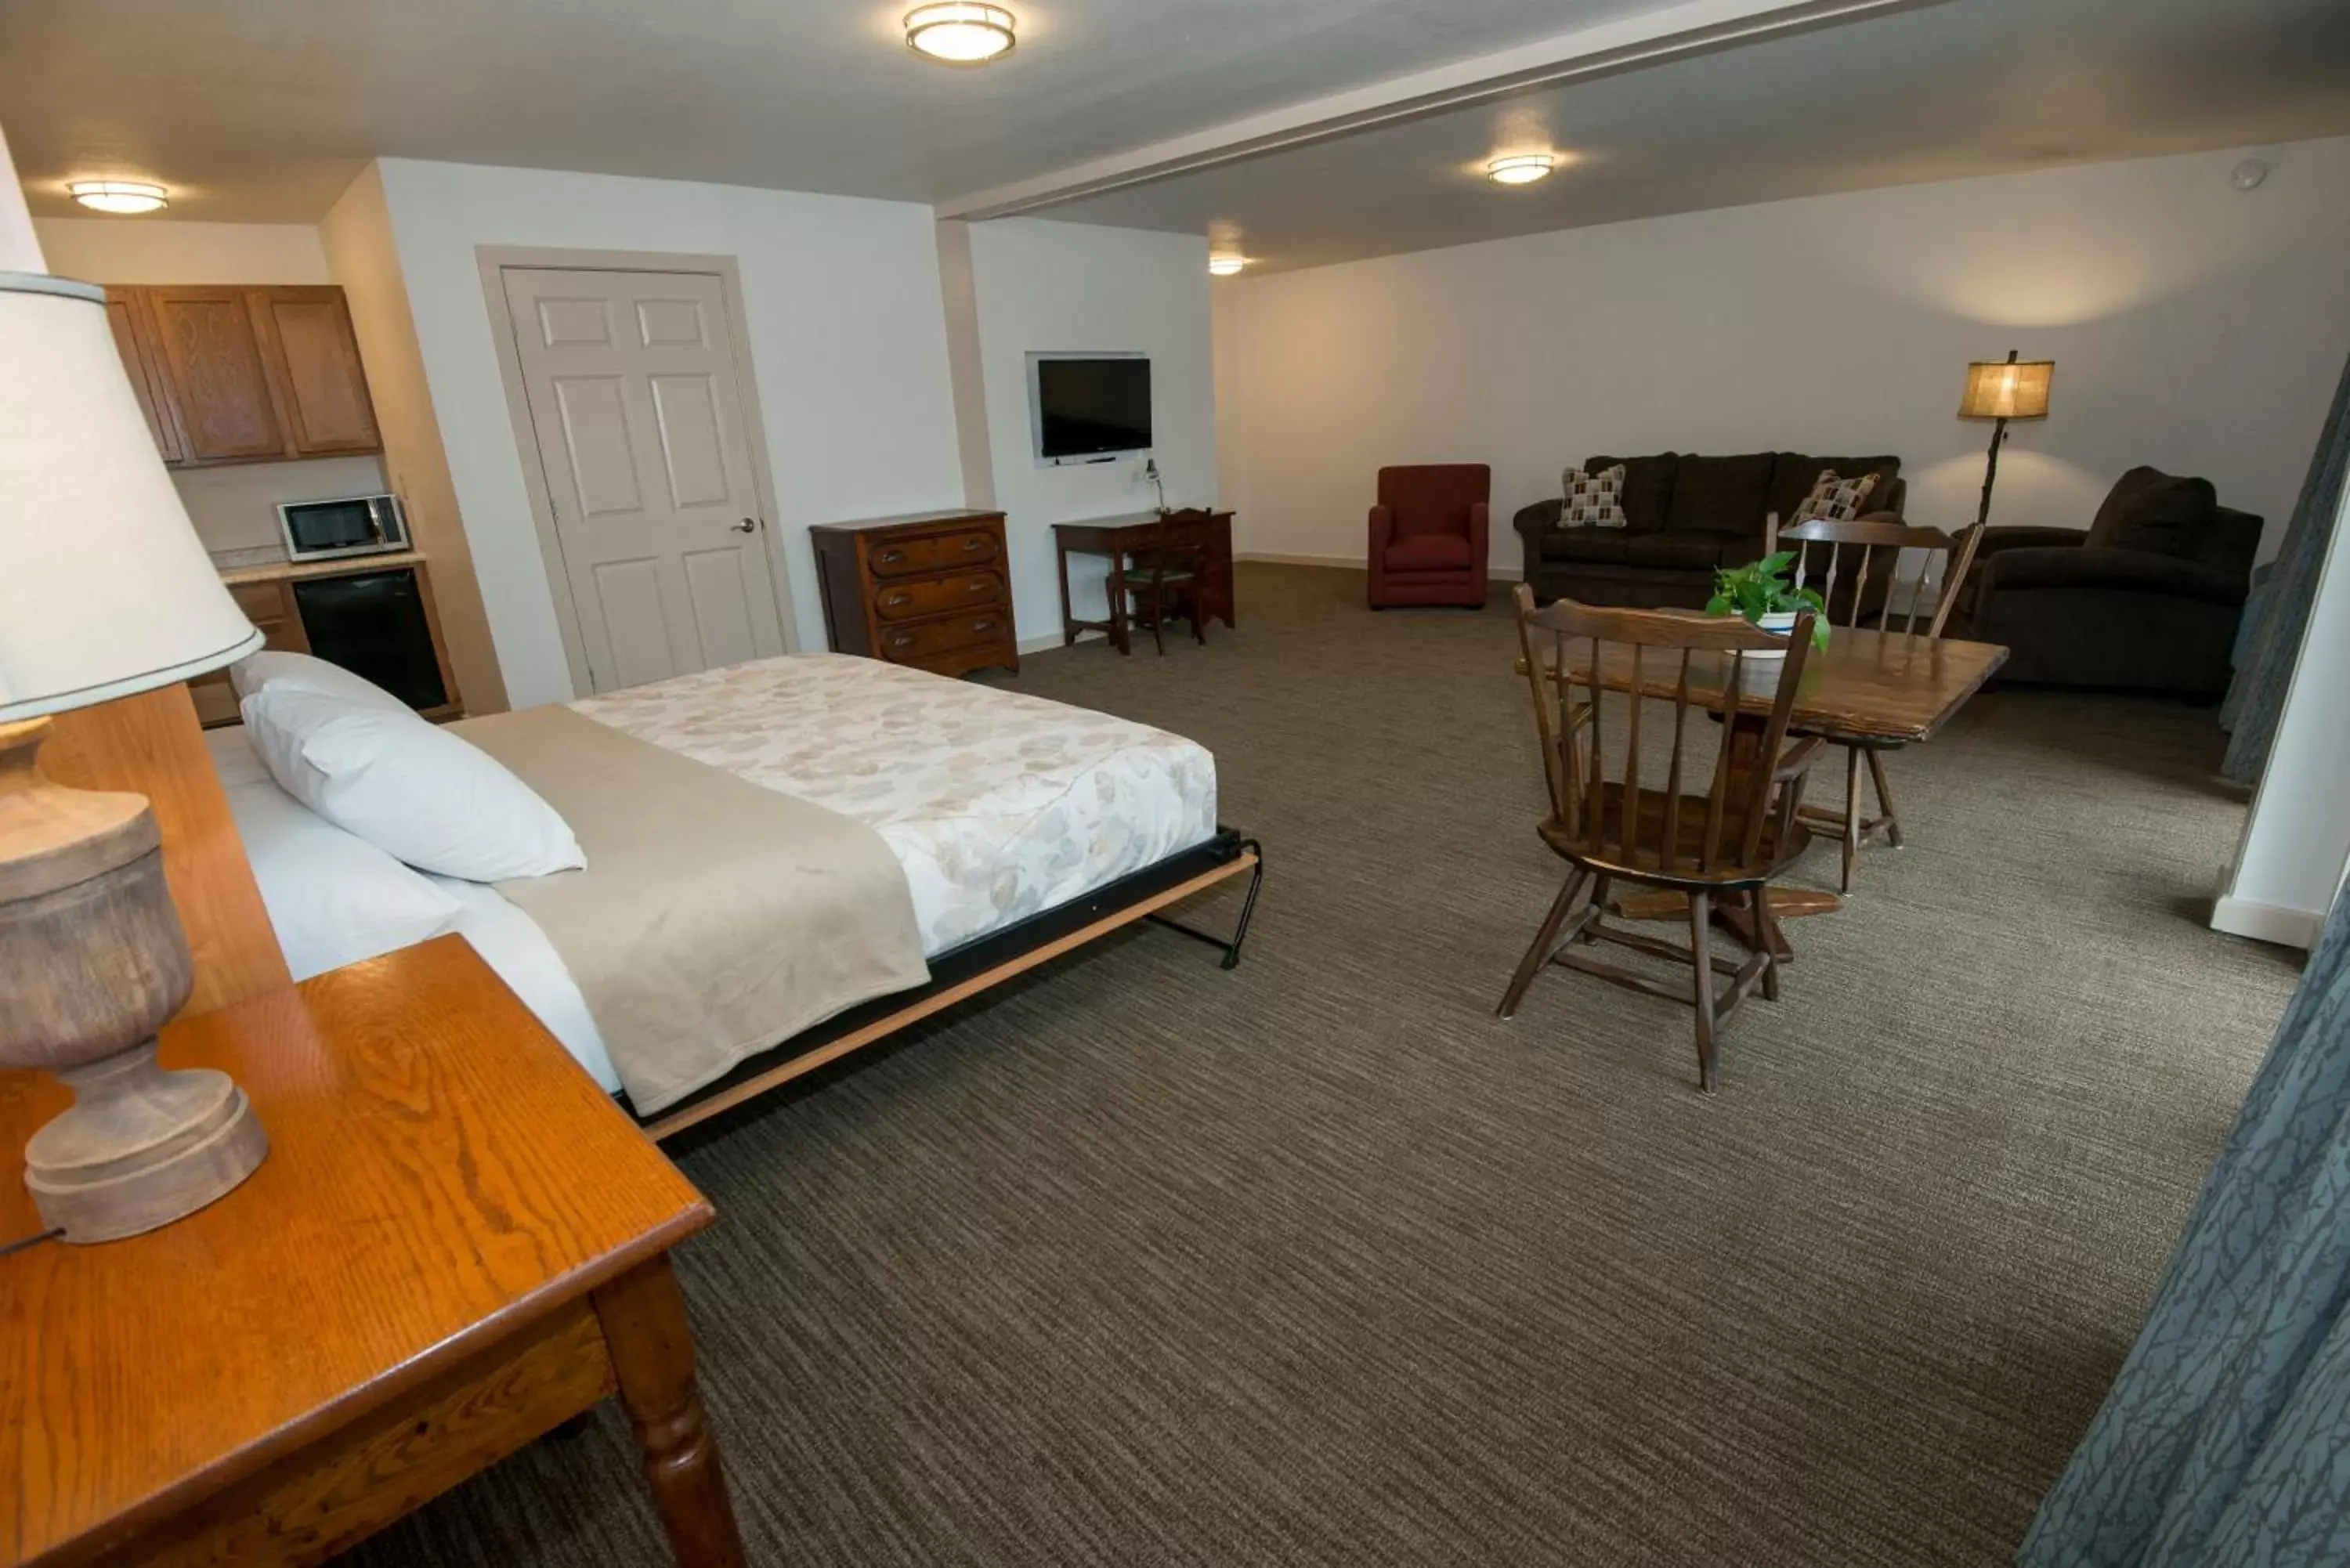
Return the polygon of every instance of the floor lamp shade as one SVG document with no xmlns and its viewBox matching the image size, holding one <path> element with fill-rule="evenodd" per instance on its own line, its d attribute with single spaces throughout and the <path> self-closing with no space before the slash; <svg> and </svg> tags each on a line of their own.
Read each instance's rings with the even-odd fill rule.
<svg viewBox="0 0 2350 1568">
<path fill-rule="evenodd" d="M 2017 352 L 2012 349 L 2004 361 L 1971 362 L 1959 415 L 1963 420 L 1992 421 L 1994 426 L 1987 453 L 1985 474 L 1976 524 L 1977 538 L 1988 524 L 2000 451 L 2006 439 L 2009 422 L 2013 420 L 2035 420 L 2047 417 L 2054 361 L 2020 361 Z"/>
<path fill-rule="evenodd" d="M 2 724 L 94 704 L 172 684 L 216 670 L 260 648 L 262 639 L 224 587 L 162 465 L 115 346 L 100 288 L 39 275 L 0 273 L 0 721 Z"/>
<path fill-rule="evenodd" d="M 2038 419 L 2047 417 L 2054 361 L 2018 361 L 2012 358 L 2002 362 L 1977 362 L 1970 364 L 1959 417 L 1972 420 Z"/>
</svg>

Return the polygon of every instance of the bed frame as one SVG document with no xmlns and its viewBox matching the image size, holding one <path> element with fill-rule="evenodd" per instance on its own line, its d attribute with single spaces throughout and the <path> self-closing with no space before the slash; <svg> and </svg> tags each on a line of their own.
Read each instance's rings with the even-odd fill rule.
<svg viewBox="0 0 2350 1568">
<path fill-rule="evenodd" d="M 639 1116 L 623 1093 L 619 1100 L 654 1140 L 665 1139 L 1078 947 L 1139 920 L 1149 919 L 1221 950 L 1225 971 L 1238 966 L 1263 877 L 1263 854 L 1258 841 L 1222 826 L 1214 837 L 1074 899 L 975 939 L 928 961 L 931 978 L 925 985 L 864 1002 L 745 1060 L 722 1077 L 652 1116 Z M 1161 912 L 1187 898 L 1244 874 L 1249 879 L 1230 940 L 1182 924 Z"/>
</svg>

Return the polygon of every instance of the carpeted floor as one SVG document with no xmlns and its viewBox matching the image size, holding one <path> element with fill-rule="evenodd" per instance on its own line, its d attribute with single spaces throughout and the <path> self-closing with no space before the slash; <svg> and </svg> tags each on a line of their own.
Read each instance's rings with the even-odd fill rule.
<svg viewBox="0 0 2350 1568">
<path fill-rule="evenodd" d="M 1016 688 L 1126 714 L 1199 739 L 1218 755 L 1225 819 L 1263 837 L 1271 867 L 1246 963 L 1227 975 L 1208 950 L 1158 929 L 1111 940 L 796 1097 L 730 1119 L 676 1150 L 721 1217 L 678 1257 L 700 1335 L 703 1386 L 754 1561 L 798 1564 L 1986 1563 L 2003 1560 L 2095 1407 L 2295 977 L 2286 954 L 2211 933 L 2198 922 L 2242 811 L 2206 780 L 2220 747 L 2210 713 L 2140 701 L 2013 692 L 1979 699 L 1940 740 L 1892 760 L 1912 846 L 1866 854 L 1850 909 L 1790 928 L 1801 953 L 1776 1006 L 1754 1002 L 1729 1033 L 1720 1096 L 1697 1095 L 1687 1011 L 1553 970 L 1508 1024 L 1491 1012 L 1560 874 L 1534 836 L 1539 777 L 1505 613 L 1366 612 L 1357 575 L 1258 566 L 1242 568 L 1243 629 L 1125 659 L 1096 645 L 1030 658 Z M 623 1421 L 608 1408 L 583 1433 L 539 1443 L 361 1549 L 359 1563 L 639 1564 L 664 1560 Z"/>
</svg>

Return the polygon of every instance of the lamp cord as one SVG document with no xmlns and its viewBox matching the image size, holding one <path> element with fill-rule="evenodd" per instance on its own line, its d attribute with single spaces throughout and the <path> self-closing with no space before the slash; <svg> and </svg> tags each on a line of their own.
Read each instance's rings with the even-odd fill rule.
<svg viewBox="0 0 2350 1568">
<path fill-rule="evenodd" d="M 0 1246 L 0 1259 L 49 1241 L 62 1237 L 65 1233 L 62 1226 L 20 1238 Z"/>
</svg>

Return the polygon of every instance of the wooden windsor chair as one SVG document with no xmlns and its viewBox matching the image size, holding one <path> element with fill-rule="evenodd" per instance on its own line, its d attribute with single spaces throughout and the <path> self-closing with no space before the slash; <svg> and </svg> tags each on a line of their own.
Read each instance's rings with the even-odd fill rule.
<svg viewBox="0 0 2350 1568">
<path fill-rule="evenodd" d="M 1794 549 L 1793 581 L 1819 590 L 1832 627 L 1856 628 L 1873 619 L 1876 630 L 1933 640 L 1941 637 L 1981 537 L 1979 524 L 1954 536 L 1939 529 L 1873 520 L 1812 520 L 1781 528 L 1773 513 L 1766 522 L 1766 555 Z M 1882 756 L 1903 742 L 1830 734 L 1825 737 L 1845 752 L 1845 795 L 1842 809 L 1817 805 L 1804 808 L 1807 824 L 1836 837 L 1840 846 L 1839 890 L 1849 893 L 1856 859 L 1863 843 L 1881 836 L 1892 848 L 1904 844 L 1900 821 Z M 1897 603 L 1903 592 L 1896 572 L 1901 551 L 1914 548 L 1940 557 L 1939 590 L 1932 606 L 1924 603 L 1931 569 L 1924 569 L 1908 584 L 1906 609 Z M 1865 815 L 1860 774 L 1865 762 L 1876 796 L 1877 815 Z M 1872 565 L 1878 569 L 1872 599 Z"/>
<path fill-rule="evenodd" d="M 1533 693 L 1549 808 L 1537 831 L 1545 846 L 1573 867 L 1513 976 L 1497 1014 L 1511 1017 L 1541 969 L 1552 962 L 1693 1007 L 1700 1088 L 1718 1086 L 1717 1035 L 1755 987 L 1775 1001 L 1780 979 L 1770 942 L 1775 924 L 1764 886 L 1798 857 L 1811 836 L 1799 815 L 1802 787 L 1820 739 L 1807 737 L 1783 750 L 1814 623 L 1807 611 L 1786 639 L 1738 619 L 1586 607 L 1565 599 L 1539 609 L 1523 584 L 1515 590 L 1523 654 Z M 1605 923 L 1610 887 L 1617 880 L 1686 893 L 1691 940 L 1687 948 Z M 1690 791 L 1706 760 L 1691 746 L 1692 663 L 1702 658 L 1697 685 L 1728 705 L 1770 680 L 1773 701 L 1766 720 L 1740 716 L 1724 724 L 1702 792 Z M 1743 964 L 1712 954 L 1711 920 L 1716 898 L 1743 901 L 1762 940 Z M 1690 966 L 1691 982 L 1673 986 L 1579 951 L 1600 940 Z M 1643 708 L 1669 701 L 1670 748 L 1661 787 L 1648 787 L 1642 742 Z M 1620 769 L 1609 778 L 1601 691 L 1627 691 Z M 1713 726 L 1696 723 L 1700 747 L 1712 744 Z M 1784 649 L 1782 660 L 1752 657 Z M 1717 993 L 1716 974 L 1730 980 Z"/>
<path fill-rule="evenodd" d="M 1163 627 L 1170 616 L 1190 620 L 1195 640 L 1204 647 L 1205 638 L 1199 584 L 1205 566 L 1211 515 L 1205 509 L 1182 509 L 1166 514 L 1143 542 L 1129 551 L 1125 575 L 1126 588 L 1135 602 L 1135 622 L 1149 627 L 1159 654 L 1165 655 Z"/>
</svg>

